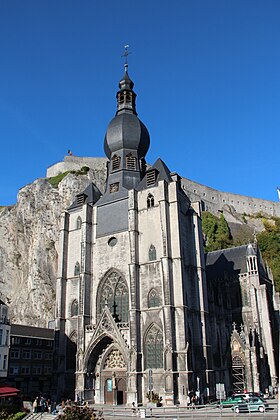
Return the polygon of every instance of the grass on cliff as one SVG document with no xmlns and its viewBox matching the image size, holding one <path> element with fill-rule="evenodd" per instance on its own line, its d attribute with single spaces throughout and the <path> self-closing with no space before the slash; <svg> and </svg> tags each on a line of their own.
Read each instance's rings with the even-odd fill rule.
<svg viewBox="0 0 280 420">
<path fill-rule="evenodd" d="M 64 178 L 70 173 L 78 175 L 86 175 L 88 172 L 90 167 L 84 166 L 79 170 L 72 170 L 66 171 L 55 176 L 47 179 L 48 181 L 52 186 L 57 188 L 59 184 L 62 180 Z"/>
</svg>

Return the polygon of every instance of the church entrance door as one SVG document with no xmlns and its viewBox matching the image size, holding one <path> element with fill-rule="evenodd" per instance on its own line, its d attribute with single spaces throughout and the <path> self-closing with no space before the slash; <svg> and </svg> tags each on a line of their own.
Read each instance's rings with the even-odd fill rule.
<svg viewBox="0 0 280 420">
<path fill-rule="evenodd" d="M 121 405 L 126 404 L 126 382 L 124 378 L 122 378 L 117 381 L 117 405 Z"/>
</svg>

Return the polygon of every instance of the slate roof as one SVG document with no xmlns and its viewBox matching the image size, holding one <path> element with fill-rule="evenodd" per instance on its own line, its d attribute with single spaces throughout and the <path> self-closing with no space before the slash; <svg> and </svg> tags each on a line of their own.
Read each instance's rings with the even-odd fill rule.
<svg viewBox="0 0 280 420">
<path fill-rule="evenodd" d="M 157 174 L 157 178 L 156 181 L 155 186 L 157 185 L 159 181 L 164 180 L 168 182 L 172 181 L 170 174 L 171 173 L 169 169 L 165 163 L 159 158 L 158 158 L 154 165 L 150 167 L 149 168 L 146 172 L 146 173 L 152 170 L 156 170 Z M 147 188 L 146 175 L 145 175 L 136 188 L 137 191 L 143 190 Z"/>
<path fill-rule="evenodd" d="M 11 336 L 17 336 L 28 337 L 37 338 L 50 339 L 48 340 L 54 339 L 54 329 L 36 327 L 26 326 L 28 325 L 11 324 Z"/>
<path fill-rule="evenodd" d="M 242 245 L 242 246 L 231 248 L 210 252 L 205 255 L 206 263 L 206 270 L 207 278 L 212 279 L 220 278 L 224 277 L 225 272 L 230 277 L 243 273 L 247 272 L 246 259 L 247 245 Z"/>
<path fill-rule="evenodd" d="M 98 201 L 101 196 L 102 195 L 100 191 L 94 183 L 90 183 L 84 191 L 76 196 L 77 197 L 70 207 L 68 208 L 69 210 L 72 209 L 77 208 L 86 203 L 90 204 L 94 204 Z M 78 199 L 81 195 L 85 195 L 85 199 L 83 203 L 81 205 Z"/>
<path fill-rule="evenodd" d="M 206 274 L 209 279 L 223 278 L 226 273 L 229 277 L 233 277 L 239 274 L 247 272 L 247 267 L 246 256 L 257 255 L 258 270 L 260 277 L 267 279 L 268 278 L 265 267 L 259 248 L 257 247 L 256 252 L 251 244 L 246 245 L 210 252 L 205 255 L 206 265 Z"/>
</svg>

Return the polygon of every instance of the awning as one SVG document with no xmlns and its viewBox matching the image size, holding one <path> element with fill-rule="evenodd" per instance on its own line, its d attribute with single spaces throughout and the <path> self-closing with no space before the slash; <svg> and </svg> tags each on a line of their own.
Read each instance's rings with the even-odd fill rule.
<svg viewBox="0 0 280 420">
<path fill-rule="evenodd" d="M 20 390 L 16 388 L 8 386 L 1 386 L 0 384 L 0 397 L 4 397 L 17 396 L 19 394 Z"/>
</svg>

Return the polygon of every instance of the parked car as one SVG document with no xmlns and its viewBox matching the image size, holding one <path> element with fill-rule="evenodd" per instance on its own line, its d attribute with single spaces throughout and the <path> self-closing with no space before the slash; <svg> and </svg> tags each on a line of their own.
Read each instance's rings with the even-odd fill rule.
<svg viewBox="0 0 280 420">
<path fill-rule="evenodd" d="M 220 407 L 232 407 L 232 406 L 242 402 L 245 401 L 243 397 L 239 395 L 234 395 L 236 396 L 228 397 L 227 399 L 220 402 Z"/>
<path fill-rule="evenodd" d="M 265 412 L 265 410 L 268 406 L 261 398 L 257 397 L 253 397 L 246 401 L 245 400 L 242 402 L 232 406 L 232 408 L 231 408 L 235 413 L 254 412 L 258 411 L 259 412 Z"/>
</svg>

